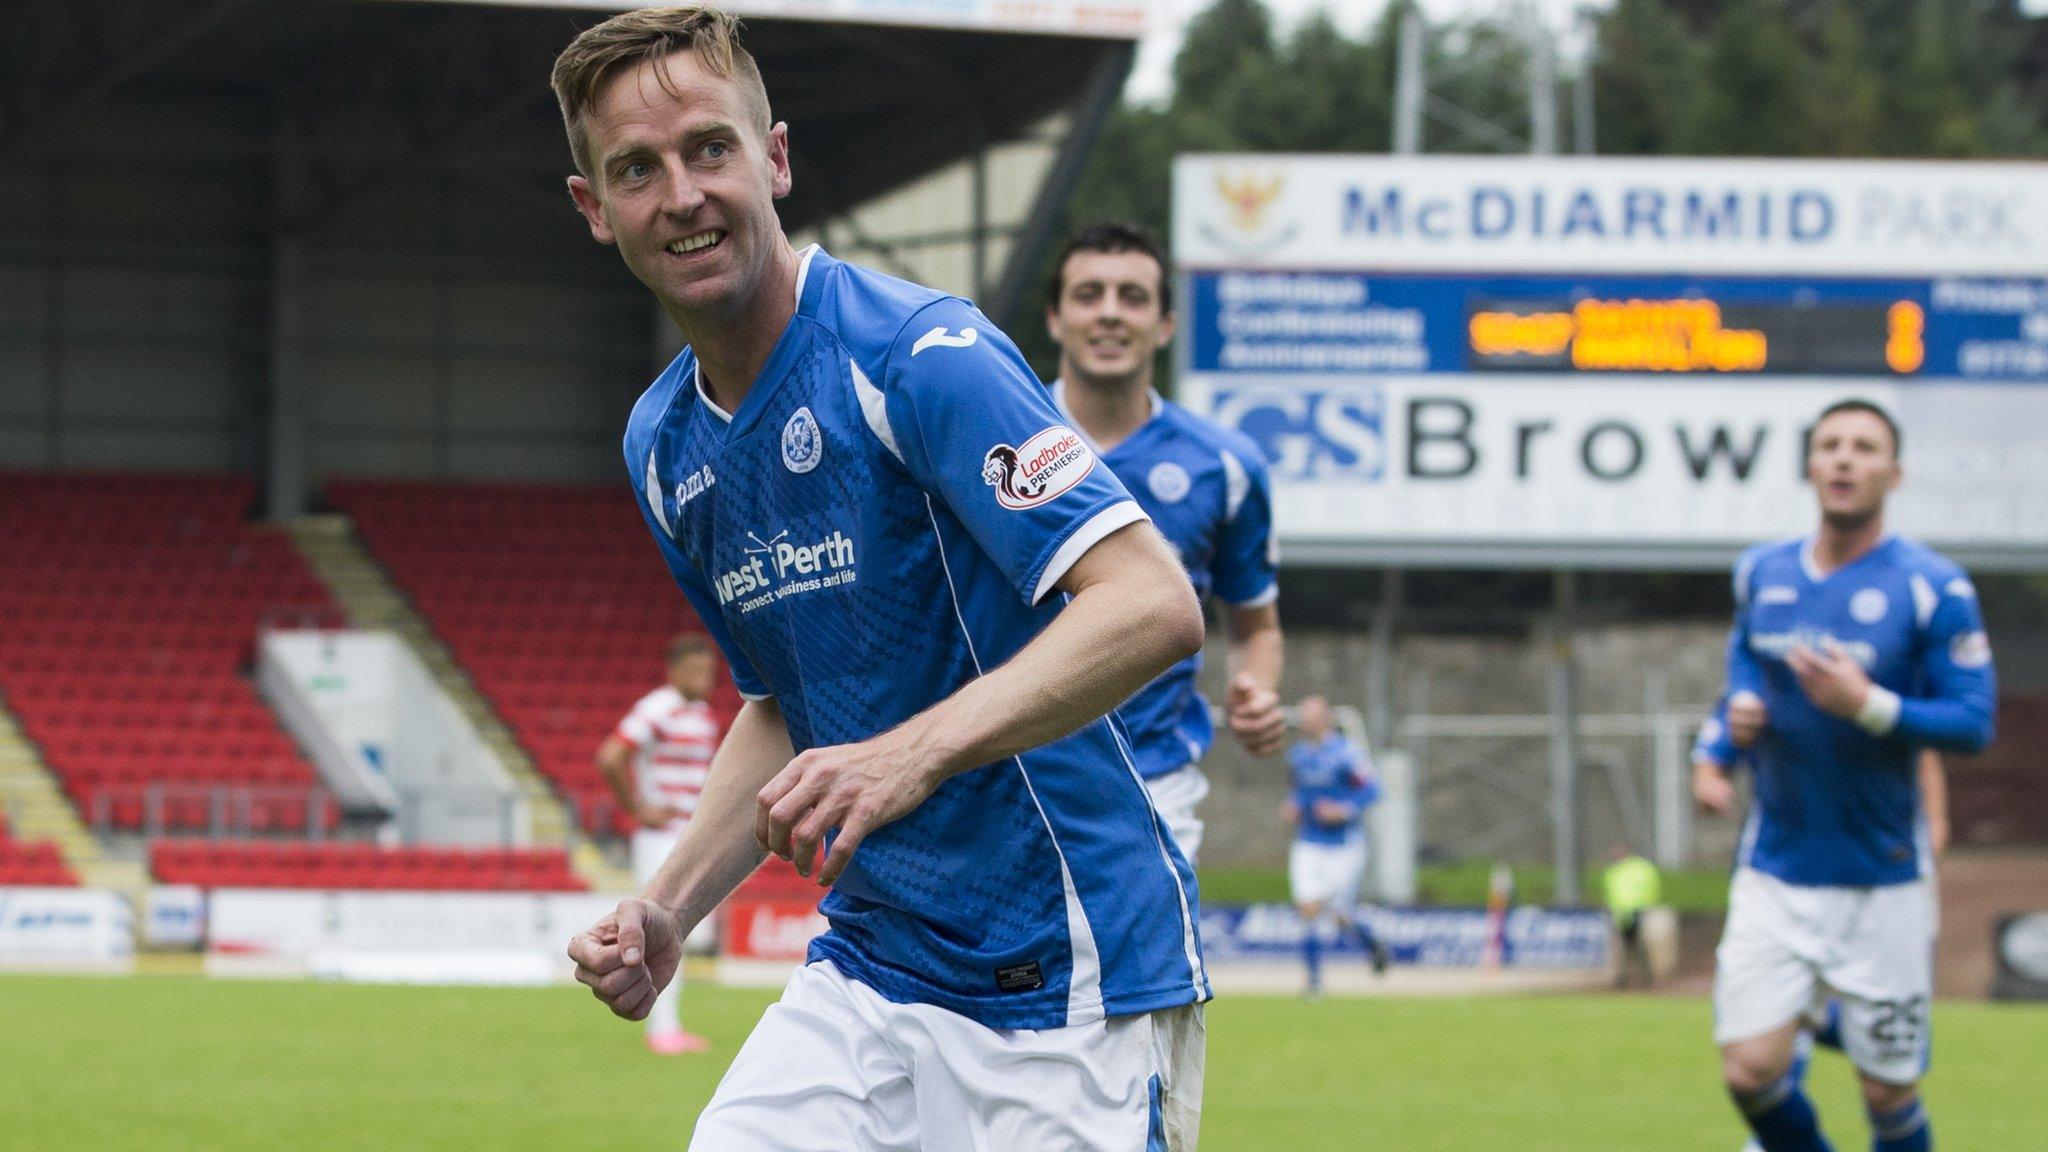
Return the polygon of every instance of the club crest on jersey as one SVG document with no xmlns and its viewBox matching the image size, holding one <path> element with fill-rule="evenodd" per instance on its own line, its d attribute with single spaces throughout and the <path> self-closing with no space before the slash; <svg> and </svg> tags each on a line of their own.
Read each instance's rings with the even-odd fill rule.
<svg viewBox="0 0 2048 1152">
<path fill-rule="evenodd" d="M 1175 462 L 1167 461 L 1155 465 L 1148 474 L 1147 483 L 1152 494 L 1161 502 L 1171 504 L 1183 500 L 1191 491 L 1191 479 L 1185 468 Z"/>
<path fill-rule="evenodd" d="M 1013 510 L 1023 510 L 1043 505 L 1076 486 L 1092 469 L 1095 457 L 1085 442 L 1074 430 L 1056 425 L 1039 432 L 1016 447 L 1001 443 L 988 450 L 981 469 L 984 482 L 995 489 L 1000 506 Z"/>
<path fill-rule="evenodd" d="M 821 431 L 810 409 L 806 406 L 798 408 L 790 417 L 783 429 L 781 439 L 782 458 L 786 468 L 793 473 L 802 474 L 813 470 L 822 459 L 823 443 Z"/>
<path fill-rule="evenodd" d="M 1888 598 L 1880 589 L 1867 588 L 1854 593 L 1849 602 L 1849 613 L 1856 622 L 1867 625 L 1874 624 L 1883 619 L 1889 607 Z"/>
</svg>

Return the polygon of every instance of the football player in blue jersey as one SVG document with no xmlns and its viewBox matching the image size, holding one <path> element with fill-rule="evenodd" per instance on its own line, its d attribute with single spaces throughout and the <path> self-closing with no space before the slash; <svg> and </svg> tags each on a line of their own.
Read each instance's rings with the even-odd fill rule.
<svg viewBox="0 0 2048 1152">
<path fill-rule="evenodd" d="M 1951 837 L 1945 765 L 1938 751 L 1923 747 L 1916 758 L 1916 774 L 1921 817 L 1925 821 L 1930 860 L 1936 867 L 1945 856 Z M 1802 1085 L 1816 1049 L 1843 1051 L 1841 999 L 1829 994 L 1825 1000 L 1810 1005 L 1802 1016 L 1788 1075 L 1793 1084 Z M 1731 815 L 1736 798 L 1728 767 L 1713 759 L 1712 745 L 1719 730 L 1718 711 L 1704 723 L 1695 747 L 1696 799 L 1702 811 L 1719 816 Z M 1743 1144 L 1741 1152 L 1762 1152 L 1762 1146 L 1752 1134 Z M 1734 768 L 1753 768 L 1746 755 L 1737 755 Z M 1937 902 L 1932 924 L 1939 923 L 1938 890 L 1934 892 Z"/>
<path fill-rule="evenodd" d="M 1723 773 L 1743 757 L 1755 767 L 1755 801 L 1740 842 L 1726 928 L 1717 952 L 1715 1015 L 1725 1083 L 1760 1145 L 1771 1152 L 1829 1149 L 1792 1064 L 1807 1011 L 1830 996 L 1838 998 L 1840 1045 L 1857 1068 L 1877 1152 L 1917 1152 L 1931 1147 L 1931 1128 L 1917 1088 L 1929 1062 L 1935 906 L 1930 877 L 1932 849 L 1916 768 L 1920 748 L 1978 751 L 1991 739 L 1996 691 L 1991 656 L 1971 581 L 1959 567 L 1924 546 L 1885 531 L 1884 502 L 1901 481 L 1899 429 L 1889 415 L 1872 403 L 1849 399 L 1823 410 L 1808 435 L 1806 469 L 1822 514 L 1814 536 L 1749 549 L 1735 570 L 1736 622 L 1729 641 L 1727 694 L 1695 749 L 1694 793 L 1704 808 L 1725 810 L 1731 799 Z"/>
<path fill-rule="evenodd" d="M 1163 251 L 1145 232 L 1129 225 L 1106 223 L 1085 228 L 1070 239 L 1057 262 L 1047 309 L 1048 330 L 1061 347 L 1060 374 L 1052 386 L 1055 403 L 1139 502 L 1177 552 L 1199 598 L 1221 600 L 1229 638 L 1229 675 L 1225 719 L 1245 749 L 1255 756 L 1270 756 L 1284 744 L 1285 724 L 1278 697 L 1283 655 L 1269 483 L 1263 458 L 1251 440 L 1163 399 L 1154 388 L 1155 357 L 1175 332 L 1170 280 Z M 1196 809 L 1210 787 L 1198 764 L 1214 736 L 1208 705 L 1195 689 L 1202 658 L 1199 653 L 1177 664 L 1118 709 L 1137 763 L 1158 808 L 1188 861 L 1196 861 L 1204 828 Z"/>
<path fill-rule="evenodd" d="M 772 850 L 830 889 L 820 906 L 829 925 L 739 1053 L 697 1122 L 690 1147 L 708 1152 L 975 1148 L 1194 1148 L 1201 1090 L 1202 1004 L 1210 995 L 1195 924 L 1196 888 L 1107 713 L 1202 642 L 1200 608 L 1168 544 L 1058 410 L 1008 338 L 965 301 L 790 245 L 773 206 L 790 189 L 789 142 L 729 16 L 704 7 L 634 10 L 591 28 L 565 49 L 552 74 L 577 167 L 569 187 L 596 240 L 614 245 L 690 342 L 635 406 L 624 442 L 632 489 L 662 557 L 725 655 L 746 702 L 714 760 L 694 819 L 651 883 L 570 943 L 578 977 L 619 1016 L 642 1018 L 676 969 L 684 936 Z"/>
<path fill-rule="evenodd" d="M 1320 996 L 1322 931 L 1327 921 L 1339 932 L 1356 938 L 1368 951 L 1375 973 L 1384 974 L 1390 958 L 1387 949 L 1358 914 L 1356 903 L 1367 865 L 1369 844 L 1365 825 L 1368 809 L 1378 801 L 1381 789 L 1365 751 L 1336 729 L 1333 713 L 1325 697 L 1311 696 L 1300 701 L 1296 709 L 1300 739 L 1289 751 L 1292 789 L 1285 814 L 1296 830 L 1288 861 L 1289 892 L 1305 928 L 1303 946 L 1307 996 Z"/>
</svg>

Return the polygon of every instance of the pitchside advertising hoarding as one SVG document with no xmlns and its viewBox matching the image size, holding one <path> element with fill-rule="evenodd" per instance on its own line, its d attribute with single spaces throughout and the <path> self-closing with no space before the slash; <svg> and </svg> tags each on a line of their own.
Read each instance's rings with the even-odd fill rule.
<svg viewBox="0 0 2048 1152">
<path fill-rule="evenodd" d="M 1891 407 L 1905 428 L 1907 482 L 1893 502 L 1893 525 L 1979 567 L 2036 567 L 2048 561 L 2048 165 L 1667 159 L 1221 155 L 1182 157 L 1176 165 L 1174 250 L 1182 275 L 1179 399 L 1258 441 L 1273 468 L 1278 528 L 1290 559 L 1311 562 L 1716 566 L 1754 540 L 1809 530 L 1814 512 L 1801 472 L 1804 429 L 1827 403 L 1857 395 Z"/>
</svg>

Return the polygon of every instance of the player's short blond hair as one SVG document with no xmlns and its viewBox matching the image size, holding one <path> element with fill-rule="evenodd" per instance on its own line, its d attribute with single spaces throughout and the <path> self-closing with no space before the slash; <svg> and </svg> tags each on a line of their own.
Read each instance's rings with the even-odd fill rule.
<svg viewBox="0 0 2048 1152">
<path fill-rule="evenodd" d="M 753 57 L 739 43 L 740 20 L 710 5 L 638 9 L 617 15 L 580 33 L 557 58 L 549 79 L 561 109 L 576 169 L 585 177 L 595 179 L 585 116 L 607 82 L 620 71 L 688 50 L 708 72 L 735 82 L 758 131 L 766 134 L 772 122 L 765 86 Z M 668 88 L 667 74 L 657 72 L 658 82 Z"/>
</svg>

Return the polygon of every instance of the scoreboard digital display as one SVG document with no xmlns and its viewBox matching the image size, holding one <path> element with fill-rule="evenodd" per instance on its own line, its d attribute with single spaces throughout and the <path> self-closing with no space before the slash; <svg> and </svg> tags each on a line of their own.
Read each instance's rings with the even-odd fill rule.
<svg viewBox="0 0 2048 1152">
<path fill-rule="evenodd" d="M 1913 300 L 1829 307 L 1786 305 L 1723 305 L 1711 299 L 1586 299 L 1569 302 L 1494 301 L 1479 305 L 1468 319 L 1469 351 L 1473 371 L 1539 370 L 1544 371 L 1675 372 L 1800 375 L 1914 373 L 1925 363 L 1925 309 Z"/>
</svg>

